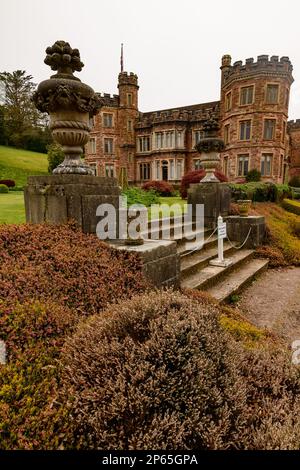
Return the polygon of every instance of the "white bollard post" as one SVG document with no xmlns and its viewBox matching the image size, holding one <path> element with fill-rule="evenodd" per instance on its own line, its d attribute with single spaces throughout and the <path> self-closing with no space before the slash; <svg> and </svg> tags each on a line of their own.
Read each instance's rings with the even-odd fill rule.
<svg viewBox="0 0 300 470">
<path fill-rule="evenodd" d="M 230 259 L 224 259 L 224 245 L 223 241 L 227 236 L 226 228 L 226 224 L 227 223 L 223 222 L 223 219 L 220 214 L 218 218 L 217 226 L 218 230 L 218 258 L 215 259 L 210 261 L 210 264 L 214 266 L 225 267 L 226 267 L 232 264 L 232 260 Z"/>
<path fill-rule="evenodd" d="M 223 224 L 223 219 L 220 215 L 218 218 L 218 260 L 220 263 L 224 262 L 223 249 L 224 251 L 223 239 L 222 235 L 221 237 L 220 235 Z"/>
</svg>

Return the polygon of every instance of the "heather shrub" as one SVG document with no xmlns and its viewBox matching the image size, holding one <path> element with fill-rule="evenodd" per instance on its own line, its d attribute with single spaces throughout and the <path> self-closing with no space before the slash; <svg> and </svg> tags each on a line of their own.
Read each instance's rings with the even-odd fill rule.
<svg viewBox="0 0 300 470">
<path fill-rule="evenodd" d="M 60 226 L 53 226 L 45 225 L 9 225 L 0 227 L 0 252 L 1 256 L 0 277 L 0 299 L 15 299 L 21 302 L 31 299 L 48 300 L 59 303 L 86 315 L 98 312 L 108 303 L 119 298 L 126 298 L 136 292 L 145 288 L 145 281 L 141 273 L 141 267 L 139 259 L 134 253 L 124 253 L 113 249 L 93 235 L 83 234 L 72 225 Z"/>
<path fill-rule="evenodd" d="M 199 170 L 194 170 L 189 172 L 185 175 L 183 177 L 181 181 L 180 190 L 180 194 L 183 199 L 187 198 L 187 193 L 189 188 L 191 184 L 195 184 L 200 182 L 204 177 L 205 176 L 205 172 L 204 168 Z M 214 173 L 220 182 L 227 182 L 228 180 L 226 176 L 221 172 L 217 170 Z"/>
<path fill-rule="evenodd" d="M 70 398 L 68 404 L 74 425 L 73 438 L 69 445 L 84 449 L 209 449 L 226 448 L 237 436 L 237 430 L 242 423 L 239 418 L 245 399 L 245 386 L 238 378 L 238 357 L 231 341 L 219 324 L 216 307 L 210 306 L 205 307 L 181 294 L 171 291 L 167 292 L 155 292 L 135 297 L 130 301 L 111 306 L 102 315 L 92 317 L 79 328 L 72 340 L 67 340 L 63 360 L 65 396 Z"/>
<path fill-rule="evenodd" d="M 29 301 L 22 304 L 9 300 L 0 302 L 0 338 L 6 342 L 8 364 L 0 366 L 0 448 L 9 450 L 18 449 L 30 449 L 57 448 L 67 425 L 64 420 L 68 412 L 61 403 L 57 402 L 59 379 L 59 365 L 58 360 L 66 335 L 70 334 L 76 323 L 78 315 L 66 307 L 51 303 L 41 303 L 37 301 Z"/>
<path fill-rule="evenodd" d="M 297 215 L 300 215 L 300 202 L 293 200 L 285 199 L 282 201 L 282 205 L 284 209 Z"/>
<path fill-rule="evenodd" d="M 267 203 L 269 204 L 257 204 L 252 212 L 266 217 L 267 231 L 267 246 L 271 247 L 272 251 L 264 247 L 258 249 L 258 253 L 263 256 L 270 254 L 271 265 L 275 266 L 279 266 L 280 260 L 282 260 L 282 265 L 300 265 L 300 239 L 296 234 L 297 228 L 300 218 L 296 215 L 285 210 L 277 204 Z"/>
<path fill-rule="evenodd" d="M 10 179 L 6 179 L 4 180 L 0 180 L 0 185 L 3 184 L 7 186 L 8 188 L 12 188 L 15 187 L 15 181 Z"/>
<path fill-rule="evenodd" d="M 81 233 L 72 225 L 56 227 L 45 225 L 0 226 L 0 253 L 1 257 L 0 278 L 0 339 L 6 342 L 9 363 L 0 366 L 0 449 L 58 449 L 64 442 L 64 436 L 70 429 L 71 424 L 68 417 L 68 410 L 65 405 L 58 397 L 61 370 L 59 360 L 62 347 L 67 336 L 72 333 L 79 320 L 96 312 L 100 312 L 107 304 L 118 299 L 128 299 L 134 293 L 145 290 L 147 285 L 142 275 L 139 261 L 134 254 L 122 253 L 112 249 L 94 236 Z"/>
<path fill-rule="evenodd" d="M 9 188 L 4 184 L 0 184 L 0 194 L 3 193 L 1 194 L 7 193 L 9 192 Z"/>
<path fill-rule="evenodd" d="M 110 306 L 103 314 L 89 318 L 66 343 L 62 359 L 63 383 L 62 401 L 67 400 L 72 426 L 66 440 L 66 447 L 85 449 L 159 449 L 163 450 L 186 449 L 269 449 L 299 448 L 299 393 L 300 389 L 299 370 L 291 364 L 290 357 L 272 347 L 265 349 L 243 348 L 243 341 L 249 338 L 253 342 L 264 339 L 264 333 L 247 323 L 247 327 L 241 322 L 224 322 L 224 316 L 220 316 L 219 308 L 202 297 L 195 299 L 177 292 L 156 292 L 134 297 L 130 301 Z M 289 430 L 289 436 L 284 436 L 284 430 Z"/>
<path fill-rule="evenodd" d="M 166 181 L 149 181 L 145 183 L 144 183 L 142 187 L 143 190 L 147 191 L 152 190 L 154 191 L 161 196 L 165 197 L 172 196 L 174 193 L 174 188 L 171 184 Z"/>
</svg>

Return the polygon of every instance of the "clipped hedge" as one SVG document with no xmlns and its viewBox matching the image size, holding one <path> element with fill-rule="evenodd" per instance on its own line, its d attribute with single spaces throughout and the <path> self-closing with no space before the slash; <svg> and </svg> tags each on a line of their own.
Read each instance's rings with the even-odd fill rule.
<svg viewBox="0 0 300 470">
<path fill-rule="evenodd" d="M 300 202 L 296 201 L 297 200 L 284 199 L 282 202 L 282 207 L 283 205 L 284 209 L 297 215 L 300 215 Z"/>
<path fill-rule="evenodd" d="M 144 183 L 142 187 L 143 190 L 147 191 L 152 190 L 154 191 L 161 196 L 165 197 L 172 196 L 174 192 L 174 188 L 171 184 L 166 181 L 149 181 L 145 183 Z"/>
<path fill-rule="evenodd" d="M 9 188 L 4 184 L 0 184 L 0 194 L 3 193 L 1 194 L 5 194 L 9 192 Z"/>
<path fill-rule="evenodd" d="M 195 184 L 198 183 L 204 178 L 205 174 L 205 170 L 204 169 L 200 169 L 198 170 L 194 170 L 189 172 L 185 175 L 183 177 L 181 181 L 180 190 L 180 192 L 181 198 L 186 199 L 188 190 L 191 184 Z M 214 173 L 220 182 L 227 182 L 228 180 L 226 176 L 221 172 L 217 170 Z"/>
<path fill-rule="evenodd" d="M 219 308 L 205 299 L 194 299 L 173 291 L 161 291 L 133 297 L 130 301 L 110 306 L 101 316 L 94 316 L 80 326 L 72 338 L 67 341 L 62 359 L 64 385 L 61 400 L 67 402 L 72 424 L 65 442 L 65 447 L 81 449 L 129 450 L 140 449 L 180 450 L 239 449 L 298 449 L 300 445 L 300 377 L 299 370 L 291 364 L 290 356 L 280 349 L 260 350 L 241 346 L 248 338 L 251 344 L 263 341 L 264 333 L 245 322 L 220 315 Z"/>
<path fill-rule="evenodd" d="M 229 184 L 231 191 L 232 199 L 235 201 L 242 199 L 249 199 L 255 202 L 279 202 L 284 198 L 292 196 L 292 190 L 288 185 L 284 184 L 279 184 L 259 182 L 251 182 L 243 184 Z"/>
</svg>

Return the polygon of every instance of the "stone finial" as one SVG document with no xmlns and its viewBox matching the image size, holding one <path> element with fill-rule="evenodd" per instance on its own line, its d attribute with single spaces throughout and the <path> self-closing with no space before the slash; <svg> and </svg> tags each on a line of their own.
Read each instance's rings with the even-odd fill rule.
<svg viewBox="0 0 300 470">
<path fill-rule="evenodd" d="M 222 67 L 227 67 L 231 66 L 231 59 L 232 59 L 230 55 L 228 54 L 222 56 Z"/>
<path fill-rule="evenodd" d="M 44 59 L 44 63 L 50 66 L 52 70 L 58 71 L 58 75 L 62 74 L 73 75 L 73 71 L 81 71 L 84 66 L 80 59 L 80 54 L 78 49 L 72 49 L 69 43 L 62 40 L 58 40 L 51 46 L 47 47 L 46 52 L 46 58 Z"/>
</svg>

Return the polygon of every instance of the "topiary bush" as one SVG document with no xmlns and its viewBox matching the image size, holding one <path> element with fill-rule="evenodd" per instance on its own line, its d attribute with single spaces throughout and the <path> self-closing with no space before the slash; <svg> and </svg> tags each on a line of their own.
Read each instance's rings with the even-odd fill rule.
<svg viewBox="0 0 300 470">
<path fill-rule="evenodd" d="M 144 183 L 142 187 L 143 190 L 147 191 L 152 190 L 154 191 L 161 196 L 165 197 L 172 196 L 174 193 L 174 188 L 171 184 L 166 181 L 149 181 L 145 183 Z"/>
<path fill-rule="evenodd" d="M 5 179 L 7 180 L 0 180 L 0 185 L 3 184 L 7 186 L 8 188 L 12 188 L 15 187 L 15 181 L 10 179 Z"/>
<path fill-rule="evenodd" d="M 1 193 L 4 194 L 9 192 L 9 188 L 4 184 L 0 184 L 0 195 Z"/>
<path fill-rule="evenodd" d="M 204 177 L 205 175 L 205 171 L 204 169 L 200 169 L 198 170 L 194 170 L 189 172 L 185 175 L 183 177 L 181 181 L 180 190 L 180 192 L 181 198 L 186 199 L 187 197 L 187 192 L 191 184 L 199 183 Z M 220 171 L 216 170 L 214 174 L 218 179 L 221 182 L 227 182 L 228 180 L 226 176 L 222 173 Z"/>
<path fill-rule="evenodd" d="M 260 171 L 256 169 L 251 169 L 246 176 L 246 182 L 257 182 L 261 181 L 261 173 Z"/>
<path fill-rule="evenodd" d="M 72 338 L 67 340 L 62 358 L 63 390 L 61 398 L 69 409 L 72 426 L 65 442 L 66 447 L 85 449 L 125 450 L 144 449 L 174 450 L 179 449 L 230 449 L 299 448 L 300 424 L 299 388 L 300 382 L 298 369 L 292 365 L 289 357 L 281 351 L 256 350 L 242 347 L 243 341 L 261 342 L 266 335 L 246 322 L 237 321 L 229 323 L 220 313 L 219 308 L 207 298 L 192 298 L 177 292 L 162 291 L 134 297 L 130 301 L 110 306 L 103 315 L 93 317 L 80 326 Z"/>
</svg>

